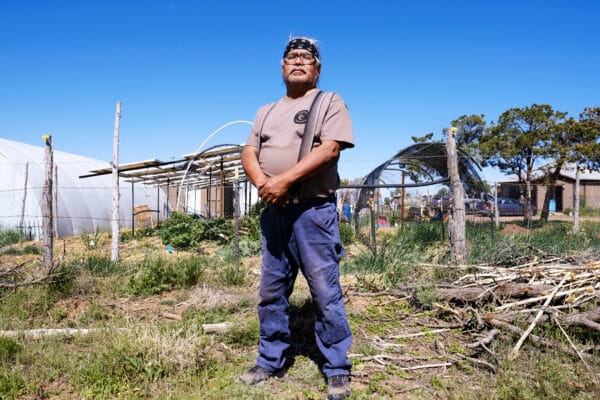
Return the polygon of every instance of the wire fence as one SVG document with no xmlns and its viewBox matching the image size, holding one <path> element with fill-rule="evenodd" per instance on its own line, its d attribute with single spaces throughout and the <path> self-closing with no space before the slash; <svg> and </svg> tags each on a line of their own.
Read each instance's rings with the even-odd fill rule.
<svg viewBox="0 0 600 400">
<path fill-rule="evenodd" d="M 394 190 L 383 192 L 374 187 L 367 207 L 357 208 L 357 188 L 352 189 L 340 188 L 337 193 L 340 222 L 351 224 L 357 239 L 371 246 L 376 246 L 379 236 L 400 229 L 409 224 L 438 223 L 437 238 L 427 237 L 422 240 L 443 242 L 448 239 L 447 218 L 454 205 L 451 194 L 443 190 L 434 193 L 422 188 L 409 191 Z M 526 185 L 510 182 L 499 183 L 492 186 L 490 192 L 465 198 L 466 223 L 482 226 L 481 230 L 491 241 L 502 228 L 509 224 L 529 229 L 541 220 L 558 221 L 572 225 L 577 224 L 575 210 L 575 182 L 568 180 L 560 180 L 553 184 L 534 184 L 528 193 Z M 123 212 L 120 219 L 122 229 L 134 231 L 138 228 L 157 225 L 177 210 L 202 218 L 220 217 L 231 221 L 235 226 L 235 241 L 239 240 L 241 218 L 252 211 L 258 212 L 259 199 L 255 188 L 247 181 L 238 181 L 222 185 L 216 179 L 213 185 L 201 187 L 183 187 L 184 193 L 180 193 L 173 189 L 157 188 L 160 192 L 152 195 L 154 204 L 139 204 L 139 201 L 151 203 L 148 198 L 139 199 L 136 206 L 130 197 L 121 203 L 127 202 L 131 211 Z M 79 193 L 89 191 L 110 193 L 111 188 L 92 184 L 88 187 L 55 186 L 56 203 L 52 220 L 55 227 L 67 225 L 73 227 L 98 226 L 102 230 L 109 230 L 111 218 L 109 206 L 103 208 L 107 211 L 90 213 L 90 205 L 67 208 L 62 196 L 80 196 L 79 205 L 86 199 Z M 0 229 L 16 227 L 19 231 L 22 240 L 39 240 L 43 235 L 42 216 L 33 214 L 24 207 L 26 196 L 28 201 L 36 200 L 42 188 L 38 186 L 29 186 L 27 195 L 24 188 L 0 190 L 0 197 L 12 199 L 2 214 Z M 579 188 L 579 222 L 600 222 L 600 181 L 584 181 Z M 96 229 L 86 228 L 79 231 L 83 233 L 91 233 Z M 183 199 L 180 208 L 176 209 L 179 197 Z M 526 198 L 530 198 L 530 207 L 527 211 Z"/>
<path fill-rule="evenodd" d="M 600 193 L 595 185 L 580 188 L 579 213 L 576 221 L 573 187 L 562 183 L 557 185 L 533 185 L 531 192 L 531 203 L 528 211 L 525 202 L 525 186 L 514 183 L 497 184 L 495 192 L 499 196 L 489 195 L 478 198 L 465 198 L 465 222 L 471 226 L 478 226 L 480 235 L 476 240 L 494 240 L 498 238 L 499 233 L 515 233 L 526 234 L 530 230 L 546 221 L 551 222 L 559 221 L 563 225 L 572 227 L 576 224 L 600 223 Z M 350 223 L 358 240 L 374 249 L 382 236 L 401 229 L 410 224 L 437 224 L 441 228 L 433 231 L 438 237 L 427 236 L 423 241 L 436 241 L 443 242 L 449 239 L 447 222 L 454 203 L 451 195 L 427 196 L 416 196 L 409 194 L 401 200 L 397 197 L 381 198 L 376 202 L 377 195 L 373 195 L 367 206 L 354 213 L 353 207 L 346 204 L 341 206 L 341 221 Z M 338 197 L 347 198 L 347 193 L 342 188 Z"/>
<path fill-rule="evenodd" d="M 452 197 L 446 194 L 438 196 L 432 195 L 416 196 L 408 192 L 403 200 L 395 195 L 370 202 L 369 207 L 362 208 L 355 215 L 355 205 L 349 197 L 346 189 L 341 188 L 337 194 L 340 217 L 343 222 L 353 222 L 360 236 L 371 236 L 372 226 L 379 228 L 396 228 L 407 222 L 416 222 L 423 223 L 447 220 L 449 210 L 454 206 Z M 199 188 L 188 188 L 184 202 L 179 211 L 205 218 L 220 217 L 227 219 L 233 219 L 237 211 L 240 216 L 249 213 L 259 200 L 256 190 L 246 181 L 230 185 Z M 490 195 L 485 197 L 465 200 L 465 212 L 467 221 L 478 223 L 491 223 L 523 220 L 525 211 L 524 197 L 524 189 L 521 184 L 498 184 L 497 197 Z M 550 187 L 543 185 L 533 185 L 531 197 L 531 221 L 541 220 L 543 209 L 547 210 L 549 220 L 557 219 L 567 221 L 574 218 L 573 194 L 563 184 Z M 151 208 L 145 205 L 133 207 L 133 213 L 126 213 L 121 218 L 121 225 L 126 228 L 153 225 L 166 218 L 175 210 L 175 196 L 170 196 L 169 201 L 163 200 L 158 208 Z M 10 208 L 4 212 L 1 227 L 5 227 L 8 221 L 23 221 L 23 224 L 10 224 L 23 231 L 25 237 L 38 237 L 42 229 L 41 216 L 20 212 L 19 207 Z M 583 220 L 600 217 L 600 184 L 596 187 L 586 187 L 581 191 L 579 203 L 580 217 Z M 89 216 L 88 207 L 83 207 L 83 213 L 78 214 L 76 209 L 69 209 L 69 215 L 61 214 L 61 208 L 54 218 L 59 224 L 65 221 L 74 226 L 82 225 L 86 221 L 110 223 L 110 208 L 106 213 L 94 216 Z M 75 188 L 57 187 L 58 194 L 67 193 Z M 13 189 L 18 198 L 23 189 Z M 110 191 L 109 187 L 95 189 Z M 546 191 L 550 193 L 546 200 Z"/>
</svg>

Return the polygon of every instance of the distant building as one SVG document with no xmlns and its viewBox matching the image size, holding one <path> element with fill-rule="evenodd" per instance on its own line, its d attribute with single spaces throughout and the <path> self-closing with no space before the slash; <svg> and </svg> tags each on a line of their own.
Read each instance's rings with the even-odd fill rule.
<svg viewBox="0 0 600 400">
<path fill-rule="evenodd" d="M 542 210 L 545 196 L 549 189 L 552 193 L 549 210 L 552 212 L 562 212 L 565 210 L 574 208 L 574 197 L 576 173 L 576 168 L 575 164 L 567 164 L 562 167 L 559 175 L 555 183 L 551 186 L 544 182 L 549 173 L 554 172 L 554 165 L 550 163 L 539 168 L 534 171 L 532 192 L 532 202 L 536 205 L 538 210 Z M 585 170 L 579 172 L 580 186 L 580 206 L 584 207 L 597 209 L 600 208 L 600 172 Z M 518 180 L 515 176 L 514 178 L 500 183 L 498 189 L 498 197 L 508 197 L 518 199 L 524 192 L 524 184 L 519 184 Z"/>
</svg>

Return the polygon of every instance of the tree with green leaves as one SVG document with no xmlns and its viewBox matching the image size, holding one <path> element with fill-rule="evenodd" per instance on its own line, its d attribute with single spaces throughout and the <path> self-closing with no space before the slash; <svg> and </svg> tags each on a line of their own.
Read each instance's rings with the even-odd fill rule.
<svg viewBox="0 0 600 400">
<path fill-rule="evenodd" d="M 486 133 L 487 125 L 483 114 L 478 115 L 473 114 L 471 115 L 464 115 L 452 121 L 452 126 L 457 128 L 456 135 L 456 140 L 457 144 L 462 150 L 467 152 L 471 158 L 481 166 L 487 166 L 486 158 L 482 157 L 479 145 L 480 139 Z M 444 128 L 444 132 L 448 131 Z"/>
<path fill-rule="evenodd" d="M 547 157 L 553 160 L 544 170 L 544 176 L 540 182 L 550 188 L 554 187 L 564 167 L 569 164 L 575 164 L 577 169 L 576 176 L 583 169 L 598 170 L 598 140 L 600 133 L 598 127 L 598 115 L 600 108 L 586 108 L 580 115 L 579 121 L 571 117 L 562 121 L 552 130 L 548 145 Z M 545 196 L 540 217 L 542 221 L 547 222 L 549 215 L 549 205 L 553 195 L 553 190 L 546 190 Z"/>
<path fill-rule="evenodd" d="M 434 133 L 433 132 L 429 132 L 428 134 L 421 136 L 411 136 L 411 140 L 412 139 L 414 143 L 426 143 L 431 141 L 434 135 Z"/>
<path fill-rule="evenodd" d="M 543 168 L 544 176 L 541 178 L 540 183 L 546 185 L 547 189 L 545 195 L 540 218 L 542 221 L 547 222 L 549 214 L 549 204 L 555 192 L 550 188 L 554 188 L 564 166 L 568 163 L 573 161 L 574 152 L 575 148 L 573 144 L 581 142 L 577 121 L 571 117 L 561 122 L 553 131 L 548 143 L 552 148 L 549 152 L 549 156 L 553 157 L 553 162 L 549 163 Z"/>
<path fill-rule="evenodd" d="M 573 161 L 576 165 L 576 179 L 574 193 L 574 217 L 573 232 L 579 231 L 579 178 L 581 170 L 600 171 L 600 107 L 588 107 L 580 114 L 578 123 L 576 125 L 577 135 L 578 141 L 574 143 L 571 156 Z"/>
<path fill-rule="evenodd" d="M 482 157 L 486 157 L 489 164 L 499 168 L 503 173 L 516 175 L 520 184 L 525 187 L 524 197 L 525 201 L 524 217 L 525 223 L 531 219 L 531 205 L 533 172 L 538 162 L 554 157 L 553 144 L 553 137 L 566 117 L 566 113 L 554 110 L 550 105 L 543 105 L 533 104 L 532 106 L 523 108 L 512 108 L 501 114 L 496 125 L 487 129 L 485 133 L 479 137 L 479 148 Z"/>
<path fill-rule="evenodd" d="M 579 142 L 575 144 L 574 153 L 573 155 L 576 162 L 584 169 L 595 171 L 600 171 L 600 107 L 588 107 L 580 114 L 578 124 L 579 134 L 581 138 Z"/>
</svg>

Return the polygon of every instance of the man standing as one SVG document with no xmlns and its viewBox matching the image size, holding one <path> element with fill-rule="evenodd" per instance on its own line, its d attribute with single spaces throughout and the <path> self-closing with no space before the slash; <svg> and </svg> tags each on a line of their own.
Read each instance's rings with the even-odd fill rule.
<svg viewBox="0 0 600 400">
<path fill-rule="evenodd" d="M 347 356 L 352 340 L 339 279 L 339 261 L 345 253 L 339 235 L 335 193 L 339 183 L 337 164 L 340 151 L 354 146 L 351 120 L 346 105 L 340 96 L 334 93 L 327 93 L 318 114 L 310 151 L 303 158 L 298 154 L 313 101 L 319 92 L 317 84 L 321 69 L 319 50 L 314 39 L 300 37 L 289 40 L 283 55 L 282 74 L 286 87 L 286 95 L 278 101 L 264 106 L 258 110 L 253 128 L 242 153 L 242 164 L 247 176 L 258 189 L 260 197 L 267 205 L 260 218 L 263 247 L 259 305 L 260 339 L 256 365 L 239 378 L 245 384 L 255 384 L 283 374 L 286 363 L 286 352 L 290 345 L 289 314 L 289 300 L 298 271 L 302 272 L 308 283 L 315 309 L 315 336 L 317 345 L 325 359 L 322 372 L 327 378 L 329 400 L 344 399 L 350 395 L 349 375 L 351 366 Z"/>
</svg>

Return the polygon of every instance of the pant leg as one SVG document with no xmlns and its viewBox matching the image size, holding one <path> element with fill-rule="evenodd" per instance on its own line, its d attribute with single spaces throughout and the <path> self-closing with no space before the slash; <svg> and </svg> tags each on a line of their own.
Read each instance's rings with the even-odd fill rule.
<svg viewBox="0 0 600 400">
<path fill-rule="evenodd" d="M 273 372 L 283 368 L 285 364 L 285 353 L 290 345 L 289 314 L 289 297 L 292 292 L 298 269 L 288 259 L 286 255 L 290 234 L 285 216 L 281 209 L 273 207 L 267 207 L 261 215 L 262 253 L 262 269 L 259 293 L 260 299 L 258 307 L 258 313 L 260 325 L 260 337 L 257 364 L 265 369 Z"/>
<path fill-rule="evenodd" d="M 352 341 L 352 335 L 348 322 L 341 286 L 339 280 L 339 262 L 344 254 L 344 249 L 339 236 L 338 217 L 334 202 L 327 202 L 323 204 L 309 208 L 302 213 L 295 222 L 292 235 L 292 247 L 300 262 L 300 267 L 308 283 L 315 307 L 315 332 L 317 344 L 326 361 L 323 367 L 323 373 L 327 376 L 346 374 L 350 372 L 351 364 L 347 357 Z"/>
</svg>

